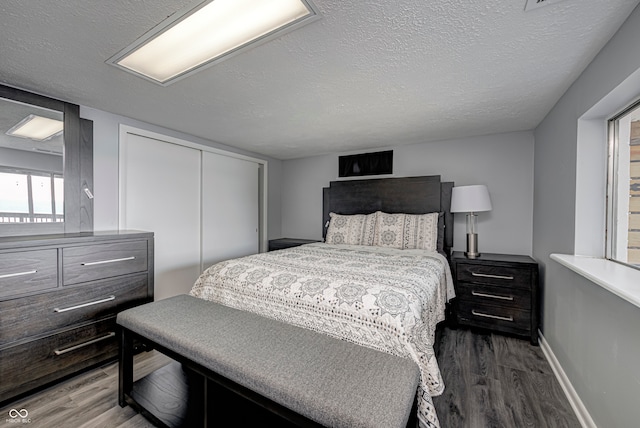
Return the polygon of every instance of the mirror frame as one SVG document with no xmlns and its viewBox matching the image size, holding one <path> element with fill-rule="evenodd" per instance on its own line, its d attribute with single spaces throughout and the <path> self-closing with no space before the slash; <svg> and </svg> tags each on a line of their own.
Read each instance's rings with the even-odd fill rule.
<svg viewBox="0 0 640 428">
<path fill-rule="evenodd" d="M 78 105 L 40 95 L 5 85 L 0 85 L 0 98 L 3 98 L 62 112 L 64 117 L 64 128 L 63 135 L 64 147 L 63 151 L 64 205 L 64 223 L 0 223 L 0 236 L 31 235 L 66 233 L 89 232 L 93 231 L 93 196 L 89 197 L 93 191 L 93 122 L 85 119 L 80 118 Z"/>
</svg>

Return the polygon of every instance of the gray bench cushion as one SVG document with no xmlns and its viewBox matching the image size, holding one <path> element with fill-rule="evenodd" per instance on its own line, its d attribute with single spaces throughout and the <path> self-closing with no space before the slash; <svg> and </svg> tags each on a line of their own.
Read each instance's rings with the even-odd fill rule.
<svg viewBox="0 0 640 428">
<path fill-rule="evenodd" d="M 413 361 L 360 346 L 288 324 L 186 295 L 180 295 L 171 298 L 140 306 L 119 313 L 117 317 L 118 324 L 286 407 L 326 426 L 339 427 L 399 427 L 407 424 L 419 381 L 419 369 Z"/>
</svg>

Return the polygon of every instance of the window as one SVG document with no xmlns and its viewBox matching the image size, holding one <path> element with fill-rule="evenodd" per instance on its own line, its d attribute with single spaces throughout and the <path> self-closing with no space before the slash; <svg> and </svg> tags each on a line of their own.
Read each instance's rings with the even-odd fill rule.
<svg viewBox="0 0 640 428">
<path fill-rule="evenodd" d="M 64 203 L 63 184 L 62 175 L 47 172 L 25 171 L 10 169 L 0 169 L 0 188 L 5 189 L 0 196 L 0 223 L 47 223 L 64 221 L 63 210 Z"/>
<path fill-rule="evenodd" d="M 609 154 L 607 230 L 607 258 L 627 264 L 640 269 L 640 101 L 627 109 L 609 121 L 609 133 L 610 137 Z"/>
</svg>

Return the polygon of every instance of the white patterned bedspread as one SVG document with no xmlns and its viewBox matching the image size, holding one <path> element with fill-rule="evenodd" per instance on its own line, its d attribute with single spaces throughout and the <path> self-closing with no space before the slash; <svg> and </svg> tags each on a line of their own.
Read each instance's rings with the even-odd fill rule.
<svg viewBox="0 0 640 428">
<path fill-rule="evenodd" d="M 431 398 L 442 393 L 444 386 L 433 348 L 436 324 L 444 319 L 446 302 L 454 296 L 454 292 L 449 265 L 444 257 L 438 253 L 421 250 L 402 250 L 369 246 L 335 245 L 316 243 L 293 248 L 248 256 L 218 263 L 205 270 L 191 290 L 191 295 L 314 330 L 361 345 L 414 360 L 420 367 L 421 381 L 418 391 L 418 418 L 422 427 L 440 427 Z"/>
</svg>

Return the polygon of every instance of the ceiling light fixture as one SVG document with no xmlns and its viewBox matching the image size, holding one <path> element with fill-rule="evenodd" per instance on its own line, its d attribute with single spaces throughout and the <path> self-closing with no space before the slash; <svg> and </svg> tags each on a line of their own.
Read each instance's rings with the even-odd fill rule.
<svg viewBox="0 0 640 428">
<path fill-rule="evenodd" d="M 30 114 L 6 132 L 7 135 L 39 141 L 44 141 L 59 135 L 63 132 L 64 126 L 63 121 L 47 118 L 32 114 Z"/>
<path fill-rule="evenodd" d="M 548 5 L 557 3 L 563 0 L 527 0 L 525 7 L 525 12 L 533 10 L 543 6 L 547 6 Z"/>
<path fill-rule="evenodd" d="M 307 0 L 214 0 L 202 3 L 197 8 L 178 13 L 168 19 L 107 61 L 109 63 L 146 79 L 165 86 L 256 45 L 265 42 L 319 18 L 316 8 Z"/>
</svg>

